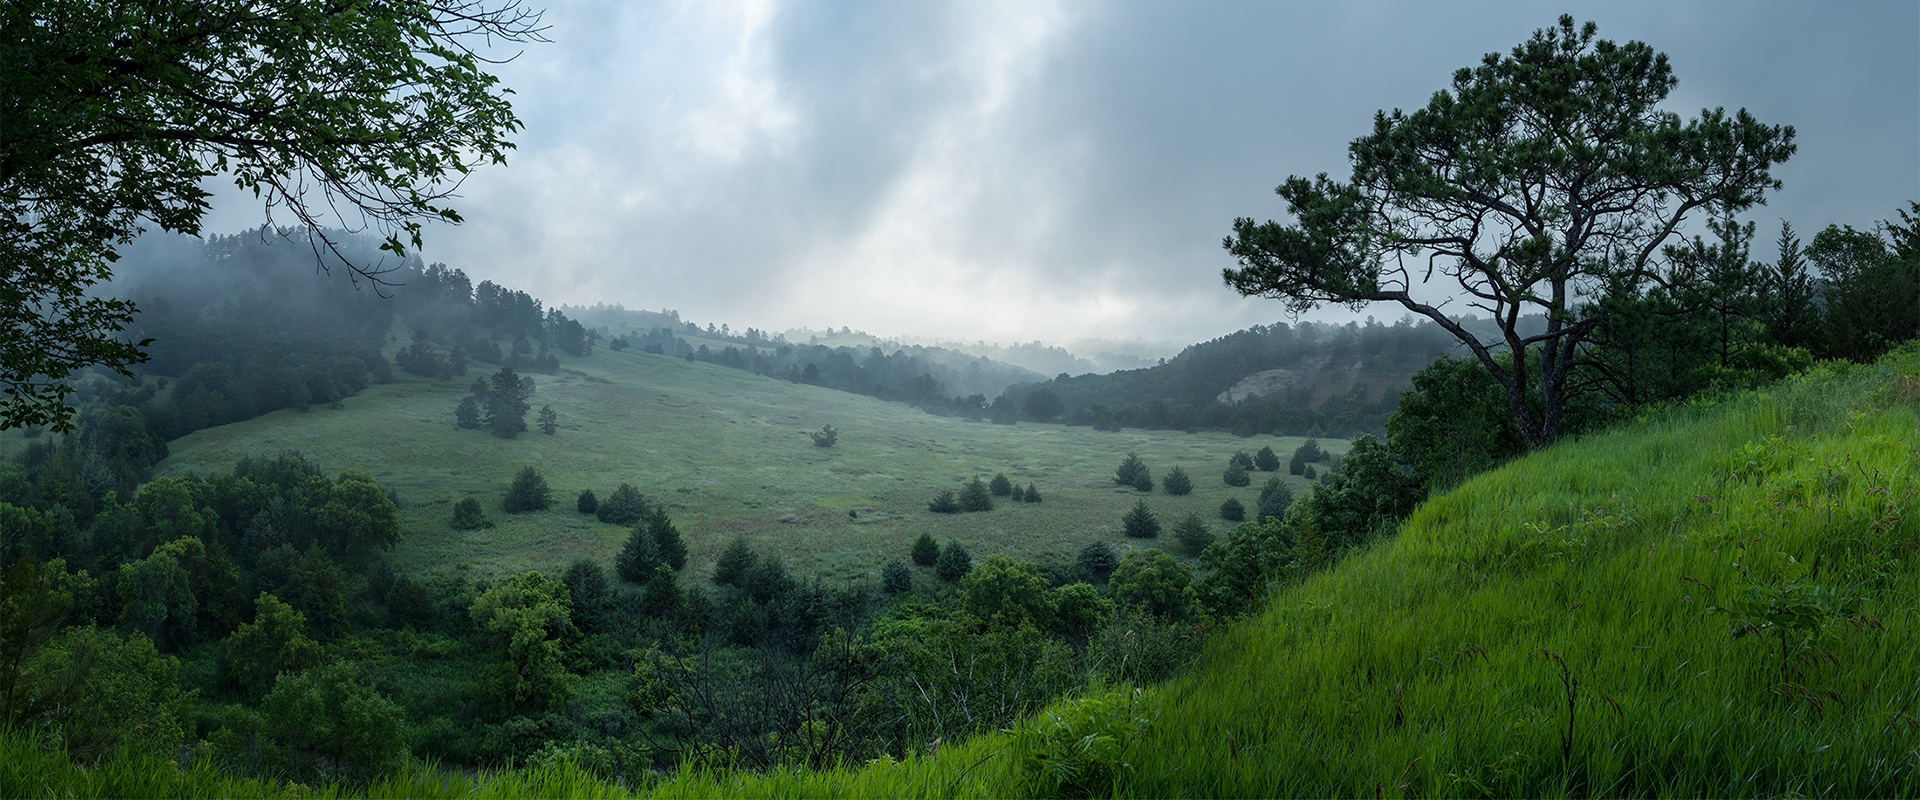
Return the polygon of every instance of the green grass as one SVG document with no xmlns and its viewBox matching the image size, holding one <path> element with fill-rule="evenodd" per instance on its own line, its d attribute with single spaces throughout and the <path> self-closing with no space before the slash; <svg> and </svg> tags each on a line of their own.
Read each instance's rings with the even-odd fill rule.
<svg viewBox="0 0 1920 800">
<path fill-rule="evenodd" d="M 1920 547 L 1920 350 L 1911 349 L 1872 368 L 1820 368 L 1771 389 L 1675 409 L 1511 463 L 1424 504 L 1395 535 L 1276 595 L 1267 611 L 1216 636 L 1198 667 L 1133 699 L 1102 692 L 1058 702 L 1021 730 L 954 743 L 923 759 L 760 775 L 682 771 L 642 790 L 660 796 L 1043 796 L 1089 791 L 1128 796 L 1920 796 Z M 567 768 L 466 778 L 417 767 L 369 790 L 371 795 L 603 795 L 617 789 Z M 0 788 L 8 794 L 117 794 L 122 785 L 87 781 L 81 770 L 7 753 Z M 1746 600 L 1775 597 L 1794 592 L 1774 621 L 1818 623 L 1816 636 L 1734 635 L 1771 620 Z M 257 785 L 161 776 L 147 794 L 245 794 Z M 1104 468 L 1077 491 L 1105 498 Z"/>
<path fill-rule="evenodd" d="M 701 573 L 736 534 L 783 556 L 798 570 L 834 579 L 875 580 L 886 559 L 905 556 L 921 532 L 962 541 L 978 558 L 995 552 L 1028 558 L 1049 550 L 1072 554 L 1093 538 L 1128 545 L 1118 521 L 1140 495 L 1112 484 L 1111 475 L 1126 452 L 1138 451 L 1159 478 L 1179 464 L 1194 478 L 1194 493 L 1174 498 L 1156 490 L 1148 502 L 1167 524 L 1194 512 L 1225 530 L 1216 508 L 1229 495 L 1251 504 L 1266 473 L 1245 489 L 1228 488 L 1218 478 L 1232 451 L 1269 445 L 1286 454 L 1304 440 L 1286 437 L 1237 438 L 1223 433 L 1105 432 L 1047 424 L 994 425 L 933 416 L 901 404 L 651 354 L 602 350 L 587 359 L 567 359 L 560 377 L 536 375 L 535 410 L 550 403 L 559 414 L 560 431 L 551 438 L 533 430 L 509 441 L 453 425 L 453 410 L 479 370 L 462 380 L 430 381 L 408 376 L 347 399 L 341 410 L 283 411 L 175 439 L 157 475 L 226 473 L 239 457 L 297 449 L 329 471 L 364 469 L 399 493 L 404 540 L 391 556 L 398 567 L 422 571 L 465 567 L 479 574 L 560 569 L 577 557 L 611 560 L 628 532 L 574 511 L 575 496 L 584 488 L 603 496 L 624 481 L 665 502 L 690 543 L 693 569 Z M 937 491 L 998 472 L 1040 489 L 1043 503 L 1002 503 L 992 512 L 948 516 L 927 512 L 926 503 Z M 508 516 L 498 506 L 511 475 L 527 464 L 537 467 L 556 492 L 552 510 Z M 497 527 L 460 533 L 447 525 L 454 501 L 478 497 Z M 807 434 L 827 423 L 842 431 L 836 447 L 816 448 Z M 1285 476 L 1297 495 L 1308 485 L 1298 476 Z"/>
</svg>

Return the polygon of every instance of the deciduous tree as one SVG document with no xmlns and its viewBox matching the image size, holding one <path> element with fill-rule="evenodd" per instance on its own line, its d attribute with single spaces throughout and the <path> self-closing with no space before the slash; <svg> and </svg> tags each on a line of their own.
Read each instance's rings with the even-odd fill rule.
<svg viewBox="0 0 1920 800">
<path fill-rule="evenodd" d="M 120 335 L 136 310 L 132 302 L 101 297 L 93 288 L 110 278 L 117 249 L 147 227 L 197 236 L 210 205 L 205 181 L 222 176 L 264 198 L 270 223 L 278 210 L 303 231 L 317 254 L 338 255 L 322 228 L 335 215 L 385 236 L 383 248 L 397 255 L 420 246 L 424 221 L 460 222 L 460 214 L 444 204 L 472 167 L 504 160 L 519 122 L 480 49 L 490 42 L 540 40 L 539 14 L 511 2 L 495 8 L 477 0 L 432 0 L 416 3 L 262 5 L 239 1 L 126 3 L 106 0 L 20 0 L 0 14 L 0 39 L 10 43 L 0 68 L 5 107 L 0 122 L 0 264 L 7 265 L 9 290 L 0 296 L 0 428 L 44 424 L 70 429 L 69 375 L 94 364 L 127 374 L 146 354 Z M 381 264 L 348 263 L 355 279 L 380 280 Z"/>
</svg>

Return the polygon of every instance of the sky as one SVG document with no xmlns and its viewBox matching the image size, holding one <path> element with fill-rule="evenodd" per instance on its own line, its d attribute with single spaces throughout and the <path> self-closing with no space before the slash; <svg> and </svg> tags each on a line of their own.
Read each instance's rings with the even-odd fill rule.
<svg viewBox="0 0 1920 800">
<path fill-rule="evenodd" d="M 1799 152 L 1774 172 L 1786 186 L 1744 217 L 1761 227 L 1754 257 L 1768 260 L 1781 219 L 1808 237 L 1830 223 L 1869 227 L 1920 196 L 1920 3 L 1640 2 L 1570 3 L 1189 2 L 938 0 L 867 2 L 553 0 L 546 10 L 547 38 L 497 70 L 525 126 L 507 166 L 477 169 L 454 204 L 467 223 L 429 228 L 424 256 L 558 303 L 678 310 L 684 319 L 774 330 L 847 326 L 873 334 L 1060 343 L 1091 337 L 1189 344 L 1286 317 L 1277 301 L 1238 297 L 1219 277 L 1234 262 L 1220 245 L 1235 218 L 1287 219 L 1273 188 L 1290 175 L 1349 177 L 1346 144 L 1369 131 L 1376 110 L 1421 107 L 1459 69 L 1511 48 L 1564 13 L 1598 23 L 1601 38 L 1644 41 L 1669 56 L 1679 82 L 1666 107 L 1689 119 L 1706 107 L 1747 108 L 1762 122 L 1795 127 Z M 225 192 L 206 222 L 208 232 L 239 231 L 263 219 L 255 200 Z M 1397 306 L 1363 310 L 1397 320 Z"/>
</svg>

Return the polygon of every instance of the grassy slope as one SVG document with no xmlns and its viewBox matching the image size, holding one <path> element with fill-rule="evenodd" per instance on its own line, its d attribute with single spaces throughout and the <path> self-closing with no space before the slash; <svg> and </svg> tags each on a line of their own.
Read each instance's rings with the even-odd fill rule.
<svg viewBox="0 0 1920 800">
<path fill-rule="evenodd" d="M 800 571 L 840 579 L 875 578 L 886 559 L 905 556 L 920 532 L 961 540 L 977 557 L 999 552 L 1028 558 L 1049 550 L 1071 555 L 1093 538 L 1126 544 L 1118 521 L 1141 495 L 1114 485 L 1110 477 L 1126 451 L 1138 451 L 1158 479 L 1179 464 L 1194 478 L 1194 494 L 1176 498 L 1157 491 L 1147 499 L 1166 526 L 1192 512 L 1224 529 L 1216 508 L 1230 495 L 1252 505 L 1264 473 L 1247 489 L 1226 488 L 1218 477 L 1232 451 L 1269 444 L 1284 456 L 1303 440 L 1284 437 L 1236 438 L 1222 433 L 1104 432 L 1050 425 L 999 426 L 933 416 L 907 406 L 652 354 L 602 351 L 586 359 L 566 359 L 561 377 L 536 376 L 535 408 L 550 403 L 559 415 L 560 433 L 552 438 L 533 431 L 509 441 L 454 426 L 452 413 L 477 371 L 460 381 L 430 381 L 407 377 L 346 400 L 345 410 L 283 411 L 174 440 L 158 475 L 225 472 L 238 457 L 298 449 L 330 472 L 363 468 L 399 493 L 404 540 L 392 556 L 399 567 L 426 571 L 464 564 L 477 572 L 557 571 L 579 556 L 611 560 L 627 531 L 573 511 L 581 488 L 603 496 L 625 481 L 666 502 L 690 544 L 697 573 L 737 534 L 786 557 Z M 1038 504 L 1000 502 L 992 513 L 931 515 L 925 504 L 938 490 L 1003 471 L 1018 484 L 1035 484 L 1044 500 Z M 545 512 L 508 516 L 497 509 L 511 475 L 530 463 L 555 489 L 555 507 Z M 447 525 L 455 500 L 478 496 L 498 526 L 460 533 Z M 837 447 L 815 448 L 806 434 L 830 423 L 842 432 Z M 1296 494 L 1305 493 L 1306 480 L 1286 475 Z"/>
<path fill-rule="evenodd" d="M 1486 475 L 1423 506 L 1396 537 L 1278 596 L 1267 613 L 1216 641 L 1201 669 L 1146 694 L 1140 706 L 1149 728 L 1100 761 L 1121 764 L 1118 794 L 1144 796 L 1496 795 L 1916 796 L 1920 789 L 1920 517 L 1920 352 L 1877 368 L 1810 374 L 1766 393 L 1661 414 L 1625 430 L 1568 443 Z M 999 735 L 975 740 L 928 763 L 871 767 L 809 778 L 686 776 L 661 788 L 668 795 L 895 795 L 1058 793 L 1061 787 L 1020 777 L 1017 740 Z M 1735 638 L 1730 616 L 1706 611 L 1767 587 L 1850 599 L 1851 617 L 1826 616 L 1819 636 L 1780 656 L 1778 632 Z M 1049 712 L 1070 723 L 1078 717 L 1071 700 Z M 1060 738 L 1073 742 L 1102 729 L 1082 725 Z M 1567 679 L 1575 686 L 1569 724 Z"/>
<path fill-rule="evenodd" d="M 1476 795 L 1920 795 L 1920 481 L 1920 352 L 1876 367 L 1806 375 L 1765 393 L 1659 414 L 1634 427 L 1565 444 L 1476 479 L 1420 508 L 1399 535 L 1277 596 L 1269 611 L 1216 639 L 1200 669 L 1139 696 L 1146 732 L 1117 739 L 1101 760 L 1130 766 L 1079 775 L 1118 775 L 1117 794 L 1148 796 Z M 653 789 L 665 796 L 999 796 L 1061 793 L 1061 786 L 1022 774 L 1020 740 L 1000 734 L 957 744 L 913 763 L 856 765 L 822 774 L 680 775 Z M 1782 662 L 1778 636 L 1732 638 L 1729 616 L 1706 612 L 1751 591 L 1787 586 L 1851 598 L 1852 616 L 1826 618 L 1820 636 Z M 479 787 L 411 771 L 371 790 L 380 795 L 601 794 L 612 789 L 567 773 L 501 775 Z M 36 793 L 79 794 L 111 787 L 24 752 L 10 784 L 31 773 Z M 1079 701 L 1065 701 L 1047 713 L 1069 724 L 1061 739 L 1102 745 L 1099 727 L 1073 726 Z M 1566 688 L 1576 680 L 1570 725 Z"/>
</svg>

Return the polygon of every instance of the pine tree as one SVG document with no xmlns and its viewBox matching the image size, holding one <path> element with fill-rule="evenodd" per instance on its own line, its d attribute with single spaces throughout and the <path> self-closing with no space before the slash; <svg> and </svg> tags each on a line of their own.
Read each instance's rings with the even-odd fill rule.
<svg viewBox="0 0 1920 800">
<path fill-rule="evenodd" d="M 538 415 L 538 424 L 543 433 L 547 435 L 554 435 L 557 431 L 557 414 L 553 410 L 550 405 L 544 405 Z"/>
<path fill-rule="evenodd" d="M 1236 451 L 1231 458 L 1231 462 L 1241 465 L 1244 469 L 1251 470 L 1255 469 L 1255 465 L 1251 456 L 1244 451 Z"/>
<path fill-rule="evenodd" d="M 1277 470 L 1279 466 L 1279 458 L 1270 446 L 1263 446 L 1254 456 L 1254 464 L 1259 470 L 1270 472 Z"/>
<path fill-rule="evenodd" d="M 1155 538 L 1159 535 L 1161 528 L 1159 521 L 1148 506 L 1145 500 L 1141 499 L 1136 503 L 1135 507 L 1124 516 L 1122 521 L 1125 534 L 1133 538 Z"/>
<path fill-rule="evenodd" d="M 651 502 L 632 484 L 622 483 L 608 497 L 598 501 L 595 512 L 598 520 L 605 523 L 621 525 L 632 525 L 642 520 Z"/>
<path fill-rule="evenodd" d="M 897 594 L 912 591 L 912 570 L 903 560 L 896 558 L 888 561 L 884 566 L 882 572 L 882 589 L 889 594 Z"/>
<path fill-rule="evenodd" d="M 1030 503 L 1037 503 L 1041 502 L 1041 496 L 1034 484 L 1030 483 L 1027 487 L 1024 500 Z"/>
<path fill-rule="evenodd" d="M 742 577 L 756 564 L 757 556 L 744 537 L 736 537 L 720 555 L 716 560 L 712 577 L 713 583 L 721 585 L 737 585 Z"/>
<path fill-rule="evenodd" d="M 948 514 L 957 513 L 961 510 L 953 491 L 949 489 L 942 489 L 929 504 L 929 510 L 935 513 Z"/>
<path fill-rule="evenodd" d="M 1265 521 L 1268 517 L 1283 518 L 1287 508 L 1293 501 L 1292 493 L 1282 482 L 1280 477 L 1275 475 L 1264 485 L 1257 504 L 1258 511 L 1255 521 Z"/>
<path fill-rule="evenodd" d="M 676 573 L 667 564 L 659 564 L 655 569 L 646 584 L 643 605 L 643 611 L 647 616 L 659 619 L 666 619 L 681 616 L 687 610 L 688 601 L 678 582 Z"/>
<path fill-rule="evenodd" d="M 617 574 L 624 580 L 637 584 L 645 583 L 652 578 L 657 567 L 662 566 L 662 560 L 656 540 L 643 525 L 636 525 L 632 529 L 621 551 L 616 557 L 614 562 Z"/>
<path fill-rule="evenodd" d="M 1135 486 L 1135 473 L 1145 466 L 1137 453 L 1130 452 L 1116 470 L 1114 479 L 1117 484 L 1123 486 Z"/>
<path fill-rule="evenodd" d="M 991 511 L 994 507 L 991 496 L 984 482 L 976 476 L 964 484 L 958 498 L 960 510 L 968 512 Z"/>
<path fill-rule="evenodd" d="M 1026 498 L 1024 489 L 1016 484 L 1011 486 L 1009 493 L 1009 500 L 1013 502 L 1025 502 Z"/>
<path fill-rule="evenodd" d="M 1096 581 L 1103 580 L 1112 573 L 1119 563 L 1120 557 L 1116 548 L 1104 541 L 1095 540 L 1084 546 L 1078 555 L 1077 563 L 1083 574 Z"/>
<path fill-rule="evenodd" d="M 1134 479 L 1131 487 L 1142 492 L 1152 493 L 1154 482 L 1150 470 L 1142 464 L 1134 473 Z"/>
<path fill-rule="evenodd" d="M 529 399 L 535 391 L 534 381 L 530 378 L 520 378 L 511 367 L 505 367 L 489 379 L 488 390 L 484 399 L 485 409 L 485 426 L 499 437 L 509 439 L 526 430 L 525 415 L 530 408 Z"/>
<path fill-rule="evenodd" d="M 1232 487 L 1244 487 L 1249 485 L 1251 480 L 1247 470 L 1238 460 L 1231 462 L 1223 474 L 1223 479 L 1226 485 Z"/>
<path fill-rule="evenodd" d="M 936 574 L 945 581 L 954 582 L 959 580 L 972 570 L 971 556 L 958 541 L 950 541 L 942 551 L 935 565 Z"/>
<path fill-rule="evenodd" d="M 1167 476 L 1162 483 L 1163 488 L 1168 495 L 1183 496 L 1189 494 L 1193 489 L 1191 479 L 1183 469 L 1177 466 L 1170 470 Z"/>
<path fill-rule="evenodd" d="M 992 496 L 1001 497 L 1007 497 L 1011 495 L 1014 487 L 1004 473 L 996 473 L 989 483 L 989 488 Z"/>
<path fill-rule="evenodd" d="M 1234 522 L 1240 522 L 1245 520 L 1245 507 L 1237 498 L 1228 498 L 1220 505 L 1219 514 L 1222 519 Z"/>
<path fill-rule="evenodd" d="M 661 563 L 675 570 L 683 569 L 688 559 L 688 549 L 682 536 L 662 506 L 654 505 L 647 512 L 645 526 L 649 534 L 653 538 Z"/>
<path fill-rule="evenodd" d="M 469 395 L 463 399 L 456 409 L 456 425 L 462 429 L 478 429 L 481 425 L 481 410 L 479 401 L 473 396 Z"/>
<path fill-rule="evenodd" d="M 1190 555 L 1198 555 L 1213 542 L 1214 535 L 1199 515 L 1191 513 L 1175 526 L 1173 534 Z"/>
<path fill-rule="evenodd" d="M 526 466 L 518 473 L 506 494 L 503 505 L 505 511 L 512 513 L 546 509 L 551 503 L 551 490 L 544 478 L 532 466 Z"/>
<path fill-rule="evenodd" d="M 939 557 L 940 547 L 931 535 L 923 532 L 915 542 L 911 550 L 911 556 L 913 563 L 922 566 L 933 566 Z"/>
<path fill-rule="evenodd" d="M 593 514 L 596 512 L 598 505 L 597 499 L 592 490 L 587 489 L 581 491 L 577 499 L 576 507 L 579 513 L 588 514 Z"/>
</svg>

